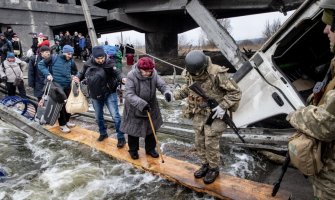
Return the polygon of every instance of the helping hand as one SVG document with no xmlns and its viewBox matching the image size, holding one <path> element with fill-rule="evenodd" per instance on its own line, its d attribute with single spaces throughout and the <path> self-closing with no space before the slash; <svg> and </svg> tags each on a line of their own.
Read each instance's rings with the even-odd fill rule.
<svg viewBox="0 0 335 200">
<path fill-rule="evenodd" d="M 213 109 L 211 110 L 214 112 L 215 112 L 212 118 L 213 119 L 218 118 L 223 119 L 223 117 L 226 111 L 224 110 L 219 106 L 218 106 Z"/>
<path fill-rule="evenodd" d="M 164 94 L 165 98 L 166 101 L 169 102 L 174 101 L 174 99 L 172 93 L 169 91 Z"/>
</svg>

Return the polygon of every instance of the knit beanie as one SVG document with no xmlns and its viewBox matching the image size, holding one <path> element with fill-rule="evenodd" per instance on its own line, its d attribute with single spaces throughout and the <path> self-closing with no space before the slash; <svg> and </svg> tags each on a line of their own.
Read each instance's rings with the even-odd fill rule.
<svg viewBox="0 0 335 200">
<path fill-rule="evenodd" d="M 7 58 L 15 58 L 15 56 L 13 52 L 7 52 Z"/>
<path fill-rule="evenodd" d="M 72 47 L 69 45 L 65 45 L 62 50 L 63 53 L 74 53 L 74 51 L 73 47 Z"/>
<path fill-rule="evenodd" d="M 92 53 L 92 54 L 94 58 L 103 57 L 105 56 L 105 52 L 102 46 L 95 46 L 94 48 L 93 46 Z"/>
<path fill-rule="evenodd" d="M 155 66 L 155 65 L 152 59 L 148 57 L 143 57 L 138 60 L 138 65 L 137 63 L 138 68 L 146 71 L 153 71 L 153 70 Z"/>
<path fill-rule="evenodd" d="M 51 51 L 51 49 L 47 46 L 44 45 L 40 47 L 40 52 L 49 51 Z"/>
</svg>

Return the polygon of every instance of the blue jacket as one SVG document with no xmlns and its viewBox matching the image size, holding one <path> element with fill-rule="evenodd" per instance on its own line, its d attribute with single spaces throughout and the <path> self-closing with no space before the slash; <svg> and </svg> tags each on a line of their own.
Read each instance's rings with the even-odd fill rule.
<svg viewBox="0 0 335 200">
<path fill-rule="evenodd" d="M 57 55 L 57 58 L 52 66 L 51 66 L 49 70 L 45 62 L 41 61 L 38 64 L 38 68 L 41 73 L 46 77 L 50 74 L 53 76 L 53 81 L 59 84 L 63 89 L 65 88 L 69 88 L 72 80 L 71 75 L 76 75 L 78 71 L 75 63 L 73 59 L 69 60 L 66 60 L 64 55 Z"/>
<path fill-rule="evenodd" d="M 86 46 L 86 38 L 83 37 L 79 39 L 79 46 L 81 50 L 84 50 Z"/>
</svg>

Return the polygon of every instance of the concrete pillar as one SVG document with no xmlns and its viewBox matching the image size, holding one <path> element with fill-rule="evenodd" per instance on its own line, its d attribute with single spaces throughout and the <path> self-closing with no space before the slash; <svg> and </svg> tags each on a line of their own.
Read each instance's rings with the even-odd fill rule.
<svg viewBox="0 0 335 200">
<path fill-rule="evenodd" d="M 158 32 L 154 33 L 145 33 L 146 53 L 147 53 L 154 56 L 166 61 L 166 57 L 167 59 L 168 57 L 171 62 L 171 57 L 173 61 L 174 59 L 172 58 L 177 58 L 178 54 L 178 38 L 177 33 L 171 32 Z M 156 59 L 156 68 L 159 74 L 164 75 L 171 75 L 173 72 L 173 68 L 172 66 L 162 62 L 157 61 Z"/>
<path fill-rule="evenodd" d="M 155 56 L 160 57 L 177 57 L 178 53 L 178 38 L 177 33 L 171 32 L 157 32 L 155 33 L 146 33 L 145 36 L 146 52 Z"/>
</svg>

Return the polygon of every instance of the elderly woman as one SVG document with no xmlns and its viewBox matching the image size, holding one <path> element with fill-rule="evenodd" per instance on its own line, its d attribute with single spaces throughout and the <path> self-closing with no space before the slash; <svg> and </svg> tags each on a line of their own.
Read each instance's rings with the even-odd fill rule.
<svg viewBox="0 0 335 200">
<path fill-rule="evenodd" d="M 132 70 L 128 73 L 125 88 L 125 103 L 122 122 L 121 125 L 121 131 L 128 134 L 128 139 L 129 153 L 132 159 L 138 159 L 139 157 L 138 153 L 139 147 L 139 137 L 145 138 L 145 147 L 146 153 L 155 158 L 158 158 L 159 156 L 155 149 L 156 145 L 156 141 L 151 128 L 147 113 L 149 111 L 153 120 L 154 128 L 158 129 L 163 123 L 156 95 L 156 87 L 165 97 L 166 101 L 171 101 L 171 91 L 167 85 L 158 75 L 155 69 L 155 65 L 151 59 L 147 57 L 143 57 L 134 65 Z"/>
</svg>

